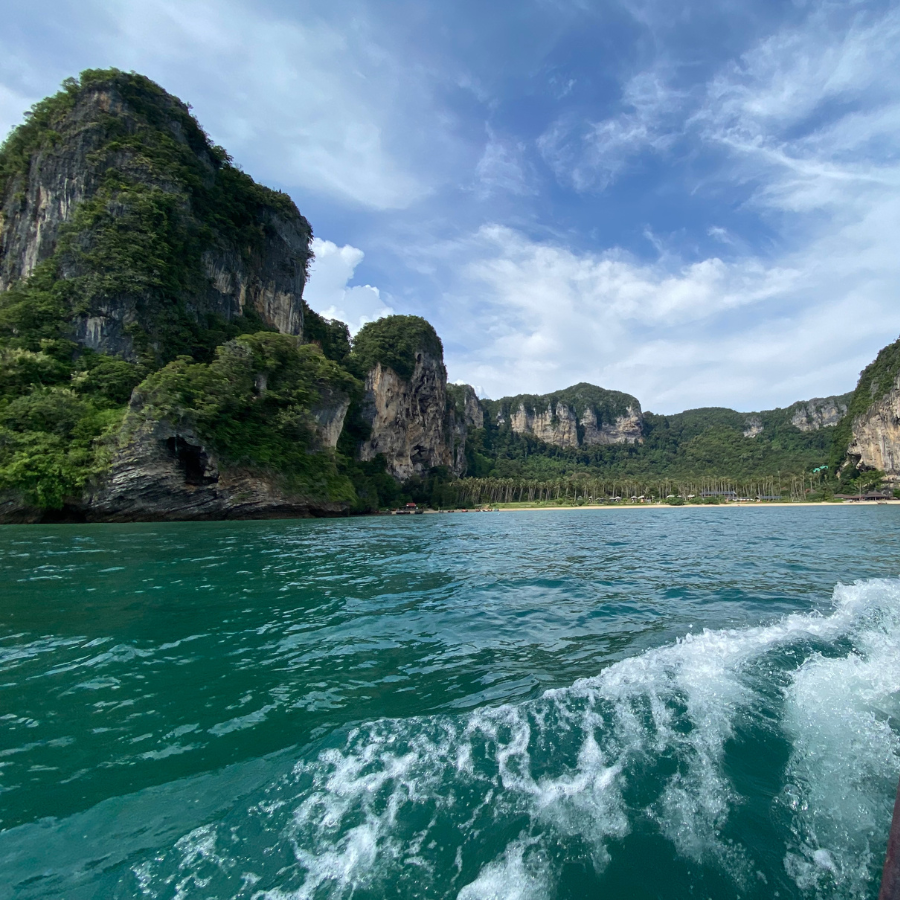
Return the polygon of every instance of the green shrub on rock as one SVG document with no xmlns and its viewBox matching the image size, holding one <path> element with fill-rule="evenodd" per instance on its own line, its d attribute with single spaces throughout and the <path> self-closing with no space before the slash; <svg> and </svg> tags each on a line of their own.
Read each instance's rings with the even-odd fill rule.
<svg viewBox="0 0 900 900">
<path fill-rule="evenodd" d="M 355 337 L 348 365 L 359 377 L 364 378 L 378 363 L 391 369 L 404 380 L 409 380 L 415 368 L 417 353 L 424 352 L 433 357 L 442 358 L 443 350 L 441 341 L 434 329 L 426 320 L 420 317 L 395 315 L 386 317 L 366 324 Z"/>
<path fill-rule="evenodd" d="M 219 347 L 212 363 L 197 363 L 187 357 L 179 358 L 149 377 L 139 388 L 134 400 L 145 416 L 190 424 L 216 453 L 222 465 L 279 475 L 292 491 L 333 500 L 352 502 L 356 497 L 350 480 L 339 471 L 339 459 L 333 450 L 322 447 L 316 429 L 315 410 L 345 401 L 362 389 L 358 381 L 311 344 L 302 344 L 299 338 L 276 333 L 262 332 L 240 337 Z"/>
</svg>

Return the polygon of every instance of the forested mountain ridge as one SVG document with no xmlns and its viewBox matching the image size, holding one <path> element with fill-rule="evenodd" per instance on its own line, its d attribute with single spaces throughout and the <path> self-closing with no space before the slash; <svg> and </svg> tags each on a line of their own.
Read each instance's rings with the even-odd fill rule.
<svg viewBox="0 0 900 900">
<path fill-rule="evenodd" d="M 583 384 L 539 397 L 524 396 L 495 401 L 480 401 L 485 413 L 485 427 L 469 434 L 470 473 L 483 478 L 556 478 L 588 473 L 603 477 L 639 480 L 717 476 L 739 479 L 766 476 L 780 471 L 801 473 L 829 462 L 836 425 L 847 408 L 850 394 L 798 402 L 786 408 L 744 414 L 728 408 L 702 408 L 671 415 L 643 412 L 636 398 Z M 631 415 L 630 429 L 617 440 L 568 442 L 558 439 L 559 425 L 545 437 L 522 425 L 510 411 L 524 408 L 527 401 L 533 410 L 548 410 L 576 396 L 613 397 L 616 404 L 607 415 L 620 423 Z"/>
<path fill-rule="evenodd" d="M 850 486 L 900 479 L 900 342 L 887 347 L 863 373 L 854 394 L 802 401 L 784 409 L 747 413 L 711 407 L 665 416 L 643 411 L 636 397 L 583 382 L 553 393 L 479 400 L 471 386 L 448 384 L 441 341 L 430 324 L 417 316 L 391 316 L 366 325 L 352 341 L 346 324 L 321 318 L 303 301 L 313 230 L 288 196 L 258 185 L 211 142 L 186 105 L 143 76 L 113 70 L 88 70 L 38 105 L 0 147 L 0 521 L 173 519 L 322 515 L 370 511 L 410 499 L 449 506 L 472 494 L 466 484 L 494 481 L 539 484 L 565 479 L 641 483 L 693 480 L 805 478 L 814 468 Z"/>
<path fill-rule="evenodd" d="M 328 514 L 375 508 L 399 494 L 388 457 L 366 460 L 359 450 L 373 435 L 365 410 L 376 405 L 369 370 L 383 357 L 415 395 L 417 367 L 426 356 L 439 381 L 446 382 L 440 340 L 425 320 L 407 316 L 363 330 L 351 351 L 347 326 L 318 317 L 303 300 L 313 230 L 288 196 L 257 184 L 211 142 L 186 105 L 144 76 L 112 70 L 88 70 L 36 105 L 0 150 L 0 521 L 32 520 L 55 516 L 112 519 Z M 422 475 L 436 458 L 416 446 L 405 476 Z M 442 441 L 453 415 L 441 405 L 430 438 Z M 412 428 L 420 405 L 409 403 L 406 422 L 395 423 L 390 410 L 382 421 Z"/>
</svg>

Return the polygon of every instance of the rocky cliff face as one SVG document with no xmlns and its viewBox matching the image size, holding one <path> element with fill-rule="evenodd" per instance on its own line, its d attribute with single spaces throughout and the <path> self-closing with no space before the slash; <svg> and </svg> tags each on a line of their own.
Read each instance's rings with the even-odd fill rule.
<svg viewBox="0 0 900 900">
<path fill-rule="evenodd" d="M 114 456 L 111 468 L 99 487 L 88 495 L 80 510 L 85 520 L 107 522 L 285 518 L 340 514 L 349 507 L 346 503 L 324 501 L 290 493 L 278 477 L 221 465 L 215 453 L 204 441 L 189 422 L 172 422 L 144 415 L 139 400 L 132 405 L 123 433 L 123 439 Z"/>
<path fill-rule="evenodd" d="M 816 398 L 796 404 L 789 409 L 791 416 L 791 424 L 802 431 L 813 431 L 821 428 L 836 426 L 843 416 L 847 414 L 850 394 L 823 398 Z"/>
<path fill-rule="evenodd" d="M 598 421 L 597 411 L 590 409 L 585 410 L 580 423 L 583 429 L 583 445 L 625 444 L 642 443 L 643 421 L 640 407 L 629 405 L 624 414 L 616 417 L 610 422 Z"/>
<path fill-rule="evenodd" d="M 516 434 L 529 434 L 546 443 L 563 448 L 576 448 L 582 446 L 639 443 L 643 440 L 643 418 L 640 405 L 635 398 L 619 392 L 609 391 L 585 383 L 548 395 L 515 397 L 484 402 L 498 427 L 509 426 Z"/>
<path fill-rule="evenodd" d="M 448 433 L 452 463 L 451 468 L 454 475 L 461 476 L 465 475 L 467 470 L 466 445 L 470 431 L 484 427 L 484 412 L 475 391 L 470 385 L 460 384 L 447 384 L 448 404 Z"/>
<path fill-rule="evenodd" d="M 371 435 L 360 447 L 359 456 L 362 461 L 373 460 L 379 453 L 384 455 L 388 472 L 400 480 L 423 475 L 431 468 L 437 466 L 453 467 L 455 455 L 451 436 L 453 428 L 447 414 L 446 389 L 446 374 L 442 359 L 420 349 L 415 355 L 415 366 L 409 379 L 404 379 L 392 369 L 377 362 L 366 378 L 363 417 L 371 429 Z"/>
<path fill-rule="evenodd" d="M 760 415 L 751 415 L 746 418 L 744 422 L 744 426 L 742 434 L 746 438 L 754 438 L 764 432 L 764 426 Z"/>
<path fill-rule="evenodd" d="M 30 277 L 42 263 L 53 265 L 56 278 L 71 284 L 70 338 L 94 350 L 134 359 L 147 344 L 164 357 L 172 322 L 181 315 L 204 327 L 210 314 L 228 322 L 249 314 L 284 333 L 298 335 L 303 331 L 302 295 L 310 252 L 311 228 L 286 196 L 265 190 L 231 167 L 223 151 L 211 147 L 184 104 L 143 77 L 112 72 L 97 73 L 66 89 L 16 135 L 19 160 L 9 153 L 0 182 L 0 293 Z M 104 257 L 105 279 L 96 278 L 97 257 Z"/>
<path fill-rule="evenodd" d="M 547 409 L 539 411 L 534 410 L 530 411 L 521 403 L 510 415 L 510 425 L 513 431 L 519 434 L 530 434 L 546 443 L 566 448 L 579 446 L 576 414 L 565 403 L 558 402 Z"/>
<path fill-rule="evenodd" d="M 900 376 L 894 380 L 890 389 L 868 407 L 865 412 L 853 418 L 851 426 L 851 436 L 847 455 L 851 464 L 860 470 L 875 469 L 884 471 L 888 482 L 896 485 L 900 484 Z"/>
</svg>

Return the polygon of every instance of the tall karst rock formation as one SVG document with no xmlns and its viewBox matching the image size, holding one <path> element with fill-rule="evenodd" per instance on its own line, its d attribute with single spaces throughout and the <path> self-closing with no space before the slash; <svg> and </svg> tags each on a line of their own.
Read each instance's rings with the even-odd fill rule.
<svg viewBox="0 0 900 900">
<path fill-rule="evenodd" d="M 35 276 L 57 295 L 57 316 L 68 320 L 68 337 L 88 348 L 134 360 L 151 357 L 163 360 L 194 349 L 210 337 L 204 332 L 224 323 L 239 323 L 243 331 L 258 323 L 295 336 L 303 333 L 304 315 L 302 295 L 310 253 L 311 227 L 287 196 L 260 186 L 231 164 L 225 151 L 212 145 L 185 105 L 144 77 L 108 70 L 83 72 L 80 82 L 69 79 L 61 93 L 40 103 L 6 145 L 0 175 L 0 292 Z"/>
<path fill-rule="evenodd" d="M 448 389 L 441 342 L 434 330 L 424 319 L 412 316 L 393 316 L 366 325 L 355 339 L 351 362 L 366 381 L 362 413 L 368 432 L 359 449 L 359 458 L 366 462 L 383 455 L 388 473 L 401 480 L 424 475 L 439 467 L 460 475 L 465 469 L 464 449 L 467 419 L 477 420 L 477 401 L 465 397 L 459 412 Z"/>
<path fill-rule="evenodd" d="M 859 471 L 880 470 L 884 472 L 889 483 L 900 486 L 900 339 L 882 349 L 874 361 L 862 372 L 857 386 L 850 400 L 848 412 L 839 427 L 836 449 L 846 449 L 846 464 Z"/>
<path fill-rule="evenodd" d="M 64 83 L 62 91 L 38 104 L 0 148 L 0 520 L 34 520 L 50 515 L 122 520 L 335 513 L 352 507 L 355 491 L 335 452 L 347 412 L 362 386 L 341 364 L 351 350 L 346 325 L 328 322 L 307 308 L 302 298 L 311 252 L 312 229 L 288 196 L 257 184 L 210 141 L 185 104 L 142 75 L 92 70 Z"/>
</svg>

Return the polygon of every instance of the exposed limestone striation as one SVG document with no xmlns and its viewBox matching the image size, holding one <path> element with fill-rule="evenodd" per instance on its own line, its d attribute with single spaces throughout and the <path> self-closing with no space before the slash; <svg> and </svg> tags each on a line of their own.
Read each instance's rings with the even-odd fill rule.
<svg viewBox="0 0 900 900">
<path fill-rule="evenodd" d="M 143 77 L 110 71 L 73 83 L 55 99 L 54 113 L 45 115 L 46 136 L 33 142 L 26 164 L 0 180 L 0 293 L 31 276 L 41 263 L 54 263 L 57 279 L 73 284 L 70 337 L 87 348 L 133 359 L 149 347 L 165 355 L 165 338 L 178 315 L 205 326 L 210 315 L 229 322 L 250 314 L 285 334 L 301 335 L 304 317 L 302 295 L 310 252 L 311 228 L 287 197 L 255 185 L 210 144 L 183 103 Z M 110 247 L 127 247 L 129 240 L 135 244 L 133 259 L 121 248 L 122 271 L 117 273 Z M 105 282 L 93 275 L 99 253 L 103 257 Z M 164 270 L 139 271 L 134 265 L 149 265 L 149 256 Z M 160 232 L 146 233 L 152 222 Z M 27 128 L 18 139 L 29 141 Z"/>
<path fill-rule="evenodd" d="M 483 405 L 499 428 L 509 427 L 514 433 L 531 435 L 545 443 L 564 448 L 575 448 L 583 446 L 639 443 L 643 441 L 643 416 L 639 402 L 632 396 L 585 383 L 580 383 L 564 390 L 546 395 L 521 395 L 496 401 L 484 401 Z"/>
<path fill-rule="evenodd" d="M 611 422 L 598 422 L 596 410 L 587 408 L 582 416 L 580 423 L 583 429 L 583 445 L 631 444 L 643 442 L 643 420 L 640 407 L 629 406 L 626 410 L 625 414 L 617 417 Z"/>
<path fill-rule="evenodd" d="M 823 398 L 815 398 L 795 404 L 787 410 L 791 413 L 791 424 L 802 431 L 813 431 L 821 428 L 836 426 L 843 416 L 847 414 L 850 394 Z"/>
<path fill-rule="evenodd" d="M 574 410 L 562 402 L 558 402 L 547 409 L 539 411 L 527 410 L 523 402 L 510 414 L 510 424 L 513 431 L 519 434 L 531 434 L 546 443 L 568 448 L 579 446 L 577 420 Z"/>
<path fill-rule="evenodd" d="M 744 422 L 744 428 L 742 433 L 745 438 L 753 438 L 764 432 L 764 426 L 762 420 L 759 415 L 749 415 Z"/>
<path fill-rule="evenodd" d="M 321 447 L 331 449 L 336 447 L 344 426 L 345 419 L 350 405 L 350 399 L 347 395 L 337 391 L 330 391 L 322 390 L 320 400 L 311 408 L 311 413 L 316 425 L 316 435 Z"/>
<path fill-rule="evenodd" d="M 448 401 L 448 433 L 452 463 L 451 468 L 454 475 L 461 476 L 467 472 L 466 443 L 471 430 L 484 428 L 484 412 L 473 387 L 465 384 L 448 384 L 446 388 Z"/>
<path fill-rule="evenodd" d="M 900 375 L 889 390 L 869 406 L 864 413 L 853 418 L 851 426 L 851 437 L 847 453 L 850 463 L 859 470 L 874 469 L 885 471 L 887 482 L 900 485 Z"/>
<path fill-rule="evenodd" d="M 441 358 L 420 349 L 415 355 L 415 365 L 409 380 L 402 378 L 391 368 L 377 362 L 366 378 L 362 416 L 371 429 L 370 437 L 359 447 L 359 458 L 364 461 L 372 460 L 379 454 L 383 454 L 388 472 L 400 480 L 423 475 L 436 466 L 454 467 L 454 456 L 446 396 L 446 372 Z"/>
</svg>

